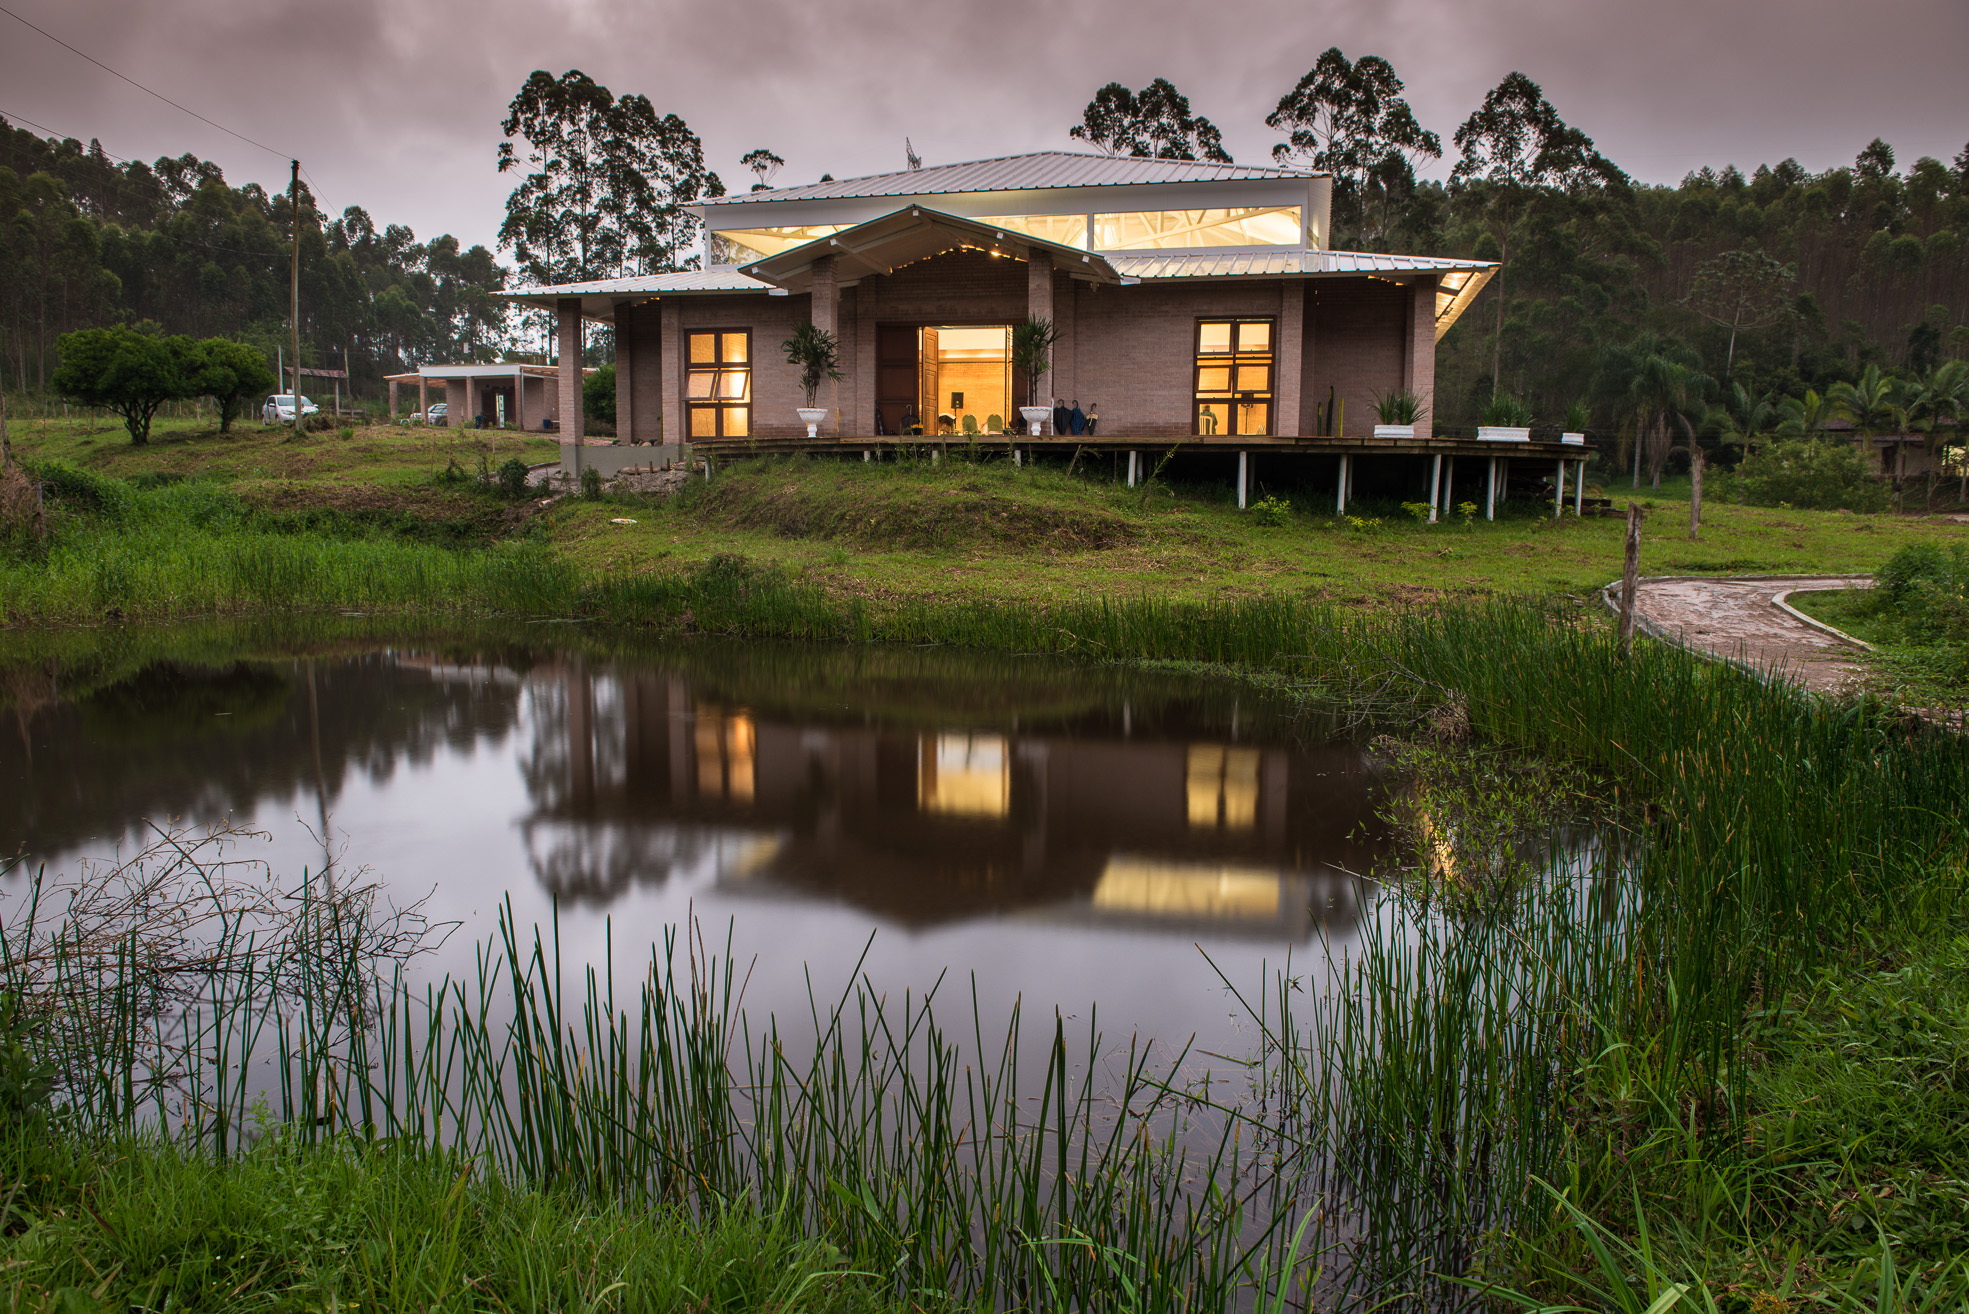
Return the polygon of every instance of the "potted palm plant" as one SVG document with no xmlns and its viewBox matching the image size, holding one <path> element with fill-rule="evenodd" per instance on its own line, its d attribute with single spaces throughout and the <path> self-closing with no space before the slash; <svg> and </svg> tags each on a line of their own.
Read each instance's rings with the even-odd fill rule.
<svg viewBox="0 0 1969 1314">
<path fill-rule="evenodd" d="M 843 376 L 838 364 L 838 341 L 835 335 L 818 328 L 810 319 L 797 325 L 793 336 L 782 343 L 789 364 L 798 367 L 807 406 L 795 409 L 799 417 L 806 425 L 808 438 L 817 437 L 817 426 L 827 418 L 828 410 L 815 406 L 818 389 L 823 380 L 838 380 Z"/>
<path fill-rule="evenodd" d="M 1533 416 L 1529 405 L 1518 397 L 1502 392 L 1494 394 L 1481 410 L 1477 437 L 1481 441 L 1528 442 Z"/>
<path fill-rule="evenodd" d="M 1028 404 L 1019 407 L 1030 436 L 1040 436 L 1052 410 L 1040 404 L 1041 378 L 1050 368 L 1051 349 L 1061 335 L 1050 320 L 1029 316 L 1025 321 L 1012 327 L 1009 355 L 1011 368 L 1024 373 L 1028 388 Z"/>
<path fill-rule="evenodd" d="M 1563 444 L 1584 446 L 1586 437 L 1586 433 L 1590 420 L 1590 403 L 1582 398 L 1572 403 L 1567 409 L 1561 439 Z"/>
<path fill-rule="evenodd" d="M 1375 438 L 1412 439 L 1415 435 L 1415 427 L 1421 408 L 1420 398 L 1411 391 L 1404 390 L 1375 395 L 1374 404 L 1378 421 L 1372 430 Z"/>
</svg>

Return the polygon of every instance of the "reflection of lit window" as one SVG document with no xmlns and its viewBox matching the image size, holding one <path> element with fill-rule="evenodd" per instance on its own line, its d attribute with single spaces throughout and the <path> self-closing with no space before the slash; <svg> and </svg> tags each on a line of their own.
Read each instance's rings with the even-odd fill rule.
<svg viewBox="0 0 1969 1314">
<path fill-rule="evenodd" d="M 975 218 L 974 222 L 996 226 L 1005 230 L 1025 234 L 1067 246 L 1085 247 L 1088 216 L 1080 214 L 1061 215 L 991 216 Z"/>
<path fill-rule="evenodd" d="M 1091 897 L 1096 908 L 1161 916 L 1233 920 L 1277 917 L 1282 903 L 1281 882 L 1277 872 L 1241 867 L 1163 863 L 1117 856 L 1109 859 Z"/>
<path fill-rule="evenodd" d="M 1186 796 L 1189 824 L 1194 829 L 1251 829 L 1256 823 L 1260 753 L 1256 749 L 1200 744 L 1191 746 L 1187 753 Z"/>
<path fill-rule="evenodd" d="M 749 716 L 742 714 L 722 716 L 716 708 L 699 707 L 695 718 L 694 735 L 699 795 L 713 800 L 728 799 L 735 803 L 751 804 L 755 794 L 755 727 Z"/>
<path fill-rule="evenodd" d="M 973 817 L 1004 817 L 1010 810 L 1010 760 L 1008 744 L 1003 736 L 950 734 L 924 737 L 920 742 L 919 805 L 923 811 Z"/>
<path fill-rule="evenodd" d="M 1200 320 L 1198 324 L 1195 364 L 1195 432 L 1201 435 L 1261 434 L 1269 433 L 1273 392 L 1273 325 L 1270 319 L 1254 320 Z"/>
<path fill-rule="evenodd" d="M 749 330 L 696 331 L 688 334 L 688 361 L 685 384 L 690 438 L 743 437 L 749 435 L 750 371 Z"/>
<path fill-rule="evenodd" d="M 1200 248 L 1235 248 L 1278 245 L 1295 246 L 1302 242 L 1301 211 L 1299 206 L 1272 206 L 1102 214 L 1094 216 L 1095 250 L 1112 251 Z"/>
<path fill-rule="evenodd" d="M 842 225 L 817 225 L 721 230 L 710 233 L 710 264 L 747 264 L 831 235 L 842 230 Z"/>
</svg>

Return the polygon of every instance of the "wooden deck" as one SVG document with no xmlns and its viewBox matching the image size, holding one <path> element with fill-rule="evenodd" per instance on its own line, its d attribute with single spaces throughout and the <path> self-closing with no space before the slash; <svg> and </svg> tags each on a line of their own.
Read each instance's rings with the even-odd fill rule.
<svg viewBox="0 0 1969 1314">
<path fill-rule="evenodd" d="M 689 444 L 694 455 L 733 459 L 754 454 L 887 453 L 897 451 L 962 451 L 974 445 L 981 451 L 1072 454 L 1077 448 L 1089 454 L 1125 452 L 1197 454 L 1246 452 L 1274 455 L 1356 456 L 1367 455 L 1534 458 L 1544 461 L 1588 459 L 1591 448 L 1554 441 L 1502 442 L 1450 437 L 1418 439 L 1378 438 L 1367 436 L 1327 437 L 1116 435 L 1030 438 L 1016 435 L 858 436 L 782 437 L 701 441 Z"/>
</svg>

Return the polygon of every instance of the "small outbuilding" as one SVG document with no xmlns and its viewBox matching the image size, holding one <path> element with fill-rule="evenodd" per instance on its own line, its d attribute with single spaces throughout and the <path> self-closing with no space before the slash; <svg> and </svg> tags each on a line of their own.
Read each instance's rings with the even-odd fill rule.
<svg viewBox="0 0 1969 1314">
<path fill-rule="evenodd" d="M 476 427 L 482 418 L 486 426 L 550 431 L 560 428 L 560 371 L 557 366 L 513 363 L 455 365 L 426 365 L 413 372 L 387 376 L 391 417 L 400 415 L 400 389 L 414 385 L 417 390 L 417 414 L 420 419 L 428 416 L 431 406 L 441 401 L 447 406 L 446 422 L 455 426 Z M 591 367 L 582 370 L 584 376 L 597 372 Z"/>
</svg>

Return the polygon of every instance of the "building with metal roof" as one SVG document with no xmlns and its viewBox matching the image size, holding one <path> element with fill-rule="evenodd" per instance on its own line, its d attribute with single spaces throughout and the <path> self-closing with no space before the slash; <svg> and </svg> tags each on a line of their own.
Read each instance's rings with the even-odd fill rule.
<svg viewBox="0 0 1969 1314">
<path fill-rule="evenodd" d="M 1051 151 L 751 192 L 695 203 L 708 235 L 700 270 L 519 290 L 510 299 L 558 314 L 564 361 L 579 357 L 583 320 L 612 323 L 617 359 L 617 434 L 632 441 L 706 445 L 768 443 L 878 450 L 885 441 L 954 438 L 1279 446 L 1342 454 L 1338 499 L 1352 486 L 1344 448 L 1374 439 L 1419 456 L 1431 451 L 1435 347 L 1497 269 L 1493 262 L 1330 249 L 1330 177 L 1287 169 Z M 811 408 L 781 345 L 808 321 L 837 344 L 839 378 L 825 381 Z M 1043 319 L 1057 335 L 1039 378 L 1029 378 L 1011 350 L 1015 325 Z M 1376 400 L 1407 394 L 1417 402 L 1413 424 L 1376 425 Z M 1430 499 L 1449 494 L 1432 476 Z"/>
</svg>

